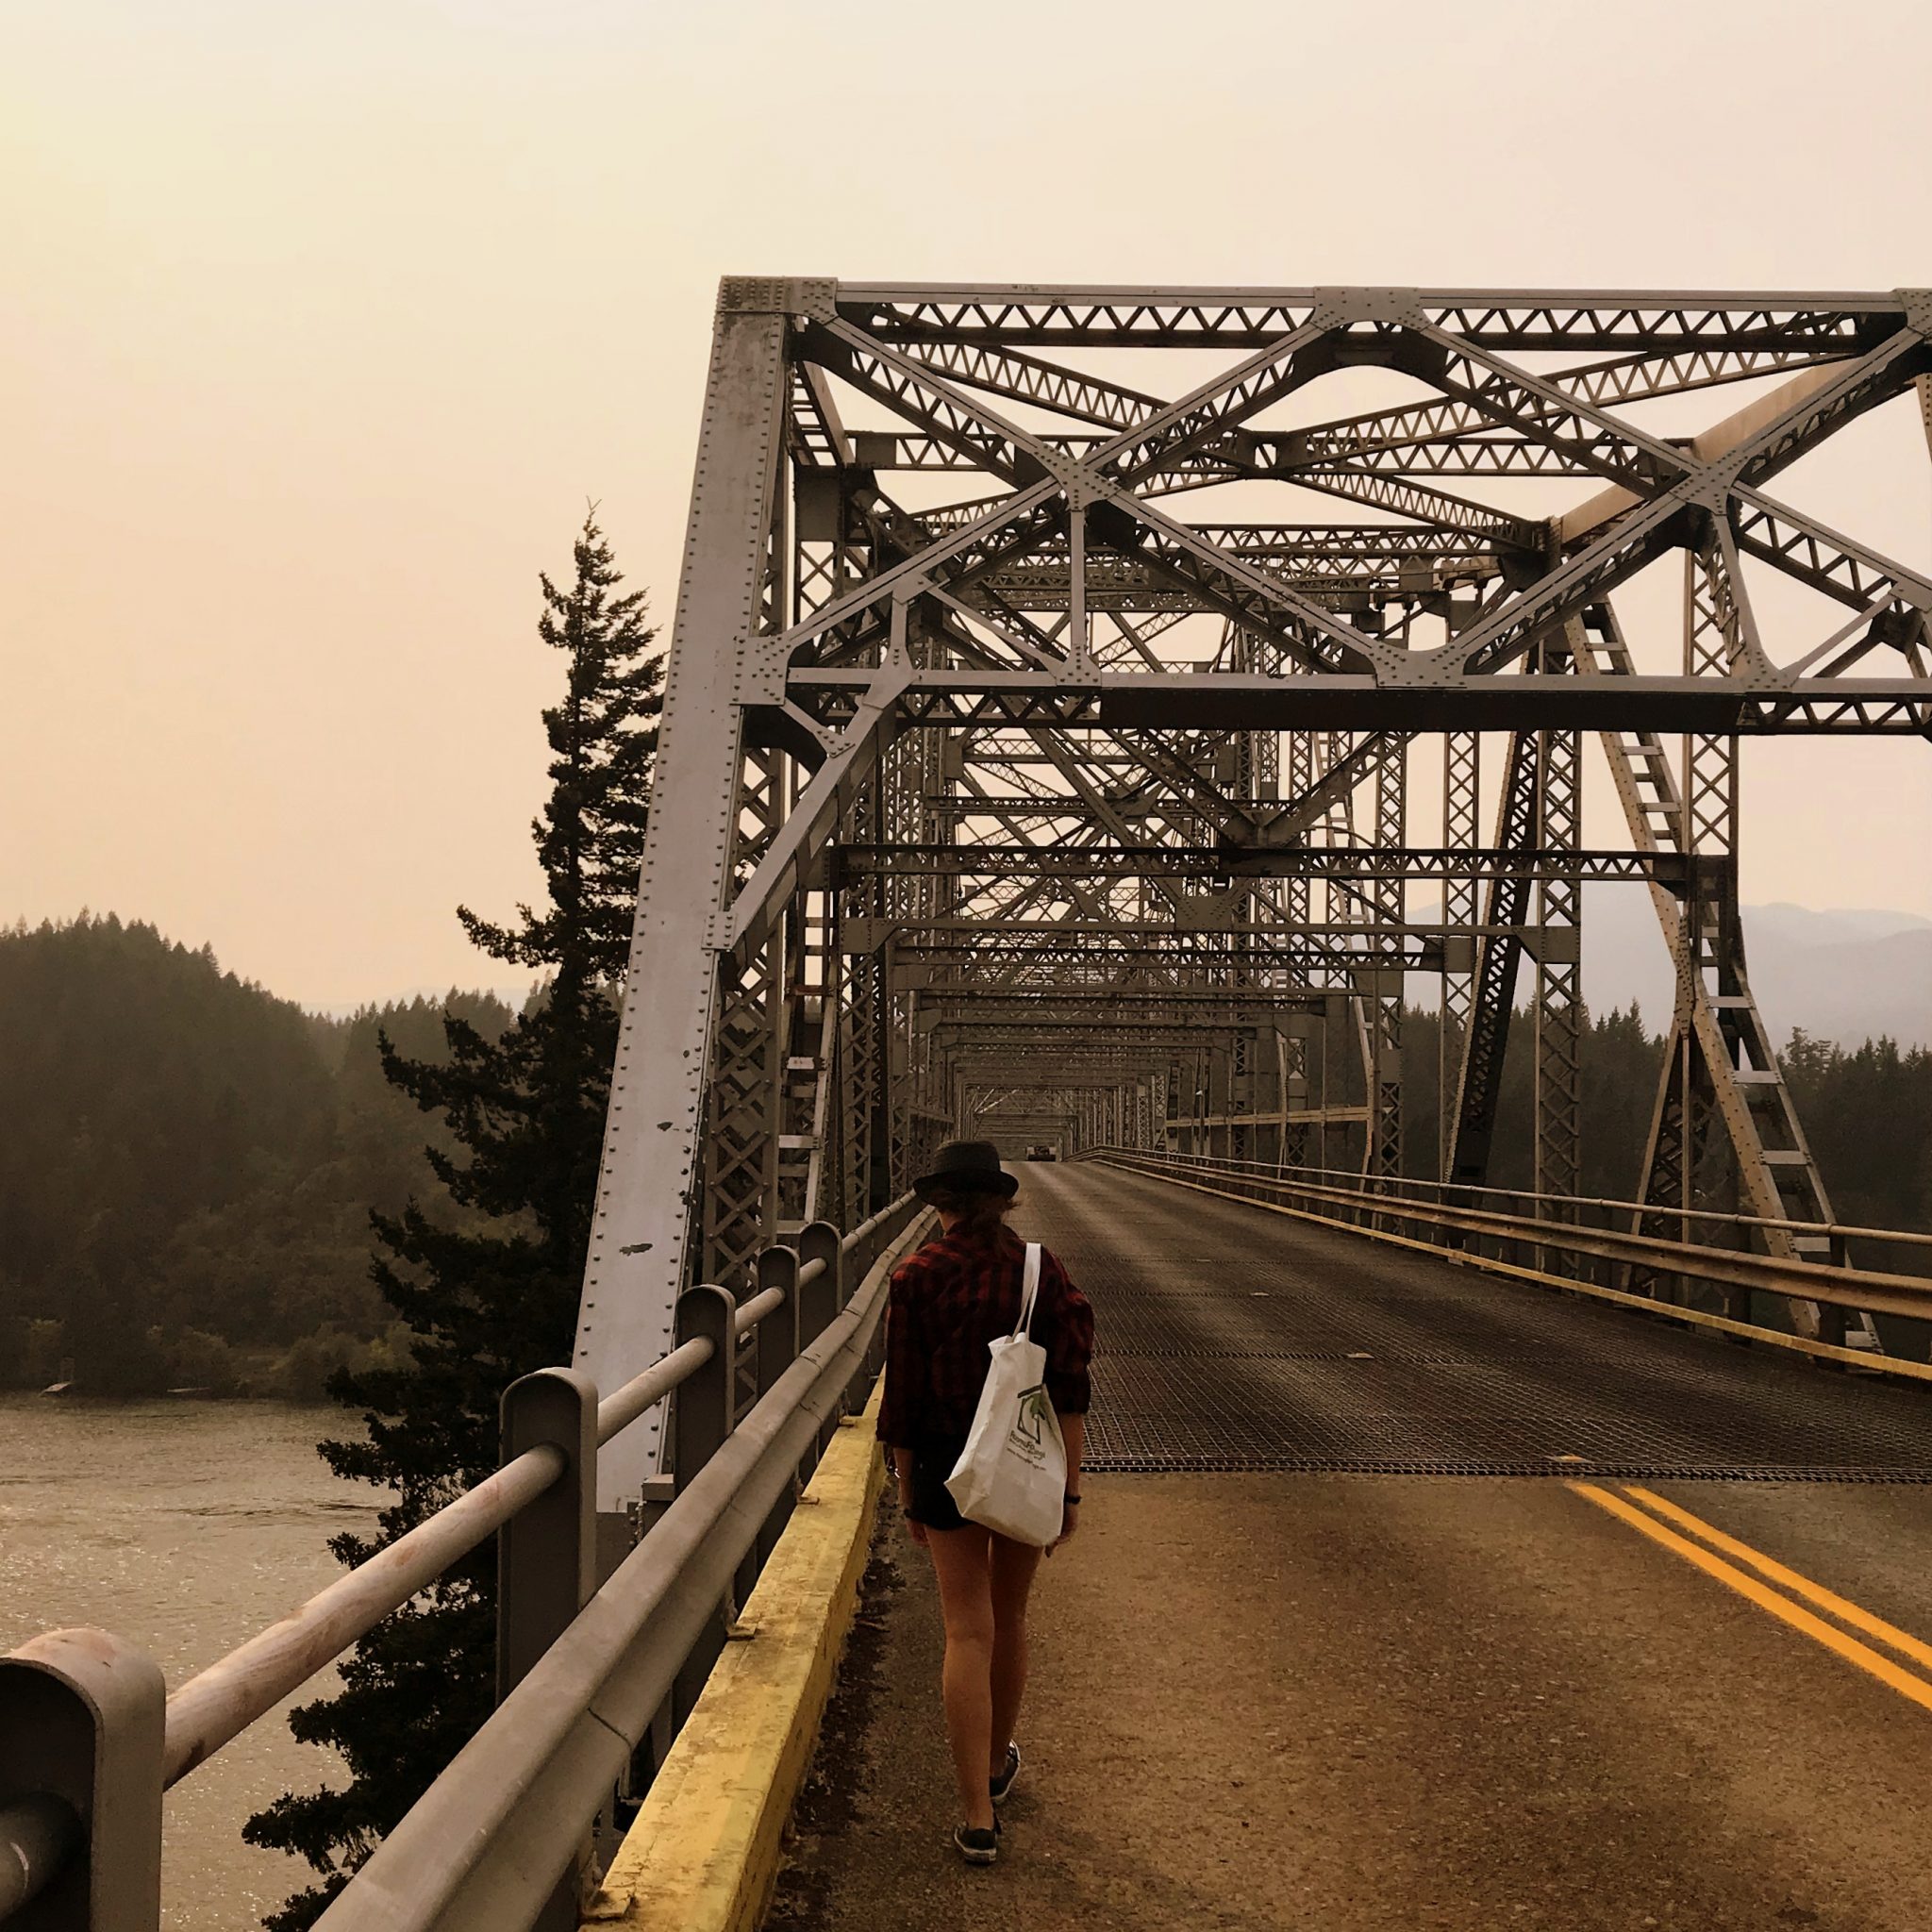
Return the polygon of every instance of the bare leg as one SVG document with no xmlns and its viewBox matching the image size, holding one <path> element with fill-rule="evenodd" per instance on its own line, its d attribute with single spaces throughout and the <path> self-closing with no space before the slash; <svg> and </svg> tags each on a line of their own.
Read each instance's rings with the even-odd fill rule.
<svg viewBox="0 0 1932 1932">
<path fill-rule="evenodd" d="M 927 1532 L 939 1586 L 946 1636 L 942 1686 L 946 1721 L 965 1824 L 989 1829 L 994 1822 L 990 1791 L 992 1724 L 992 1662 L 995 1632 L 989 1544 L 996 1540 L 981 1527 Z"/>
<path fill-rule="evenodd" d="M 1008 1743 L 1014 1738 L 1028 1669 L 1028 1648 L 1025 1618 L 1029 1592 L 1041 1557 L 1041 1550 L 995 1534 L 991 1539 L 991 1572 L 993 1633 L 991 1662 L 991 1757 L 995 1768 L 1003 1764 Z"/>
</svg>

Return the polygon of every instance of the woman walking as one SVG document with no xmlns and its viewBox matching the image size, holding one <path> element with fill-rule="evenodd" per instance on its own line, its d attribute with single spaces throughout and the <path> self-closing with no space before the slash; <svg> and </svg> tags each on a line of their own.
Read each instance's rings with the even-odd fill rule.
<svg viewBox="0 0 1932 1932">
<path fill-rule="evenodd" d="M 941 1147 L 932 1172 L 914 1182 L 917 1194 L 938 1210 L 942 1231 L 900 1265 L 891 1279 L 888 1319 L 887 1371 L 877 1433 L 888 1446 L 912 1538 L 930 1551 L 946 1626 L 942 1697 L 964 1821 L 954 1832 L 954 1843 L 969 1863 L 991 1864 L 998 1857 L 997 1807 L 1013 1789 L 1022 1760 L 1014 1734 L 1027 1670 L 1025 1618 L 1029 1592 L 1042 1552 L 965 1520 L 944 1486 L 966 1442 L 989 1365 L 988 1343 L 1014 1330 L 1022 1309 L 1025 1245 L 1004 1224 L 1019 1185 L 989 1141 L 958 1141 Z M 1047 1354 L 1045 1387 L 1068 1452 L 1066 1494 L 1057 1548 L 1076 1532 L 1093 1311 L 1054 1256 L 1043 1250 L 1031 1333 Z"/>
</svg>

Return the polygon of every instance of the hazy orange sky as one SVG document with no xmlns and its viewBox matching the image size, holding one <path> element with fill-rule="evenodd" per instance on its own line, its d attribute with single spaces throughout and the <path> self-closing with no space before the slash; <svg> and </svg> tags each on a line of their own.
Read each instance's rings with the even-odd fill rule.
<svg viewBox="0 0 1932 1932">
<path fill-rule="evenodd" d="M 535 885 L 525 825 L 542 787 L 539 721 L 558 666 L 534 638 L 537 570 L 561 571 L 586 497 L 596 497 L 623 564 L 669 617 L 716 277 L 724 272 L 910 279 L 1873 289 L 1932 281 L 1932 174 L 1922 139 L 1932 29 L 1921 6 L 1852 0 L 1832 9 L 1729 0 L 1312 7 L 1291 4 L 658 5 L 590 0 L 0 0 L 0 920 L 109 909 L 148 919 L 280 992 L 318 1005 L 504 975 L 465 946 L 451 907 L 502 913 Z M 1745 896 L 1932 911 L 1932 753 L 1924 744 L 1753 748 Z M 1932 550 L 1932 503 L 1923 445 L 1864 479 L 1879 539 L 1919 562 Z"/>
</svg>

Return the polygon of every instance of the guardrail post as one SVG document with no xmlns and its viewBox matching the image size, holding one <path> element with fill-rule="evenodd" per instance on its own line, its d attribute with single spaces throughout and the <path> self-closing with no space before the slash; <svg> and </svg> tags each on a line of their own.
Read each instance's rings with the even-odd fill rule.
<svg viewBox="0 0 1932 1932">
<path fill-rule="evenodd" d="M 808 1270 L 815 1260 L 824 1264 L 816 1278 L 802 1284 L 798 1291 L 799 1315 L 797 1342 L 800 1350 L 811 1346 L 845 1303 L 845 1258 L 841 1234 L 834 1224 L 822 1220 L 807 1224 L 799 1236 L 799 1254 L 802 1267 Z M 838 1426 L 838 1415 L 830 1416 L 820 1430 L 813 1448 L 801 1466 L 802 1476 L 808 1480 Z"/>
<path fill-rule="evenodd" d="M 558 1481 L 502 1527 L 498 1535 L 496 1697 L 501 1702 L 575 1617 L 594 1589 L 597 1391 L 591 1377 L 570 1369 L 546 1369 L 520 1378 L 505 1391 L 500 1407 L 500 1463 L 507 1464 L 530 1448 L 549 1443 L 562 1449 L 567 1464 Z"/>
<path fill-rule="evenodd" d="M 897 1243 L 914 1215 L 923 1210 L 917 1207 L 887 1218 L 873 1228 L 849 1257 L 841 1288 L 841 1307 L 846 1306 L 880 1258 Z M 848 1414 L 863 1409 L 870 1389 L 883 1366 L 885 1352 L 885 1322 L 874 1326 L 866 1352 L 846 1388 L 843 1407 Z"/>
<path fill-rule="evenodd" d="M 1748 1324 L 1753 1322 L 1753 1298 L 1751 1290 L 1733 1282 L 1712 1283 L 1722 1311 L 1727 1319 Z M 1710 1243 L 1715 1246 L 1732 1247 L 1744 1254 L 1759 1252 L 1759 1238 L 1750 1229 L 1721 1222 L 1716 1224 Z M 1748 1346 L 1748 1337 L 1724 1335 L 1725 1343 L 1735 1346 Z M 1768 1241 L 1762 1247 L 1768 1253 Z"/>
<path fill-rule="evenodd" d="M 156 1932 L 159 1923 L 162 1774 L 166 1692 L 160 1671 L 144 1653 L 104 1631 L 79 1628 L 46 1632 L 0 1659 L 0 1847 L 12 1840 L 22 1852 L 0 1870 L 0 1913 L 17 1932 Z"/>
<path fill-rule="evenodd" d="M 629 1798 L 646 1790 L 657 1766 L 660 1766 L 675 1737 L 675 1720 L 673 1699 L 668 1695 L 654 1715 L 646 1736 L 633 1760 L 625 1794 Z M 675 1491 L 675 1479 L 667 1470 L 643 1478 L 633 1541 L 626 1547 L 626 1551 L 644 1537 L 669 1508 Z M 599 1586 L 608 1578 L 609 1570 L 600 1570 Z"/>
<path fill-rule="evenodd" d="M 687 1290 L 678 1297 L 675 1313 L 675 1346 L 701 1339 L 711 1343 L 710 1357 L 685 1379 L 673 1395 L 673 1454 L 674 1495 L 682 1494 L 727 1439 L 733 1424 L 733 1385 L 736 1353 L 736 1299 L 724 1288 L 707 1285 Z"/>
<path fill-rule="evenodd" d="M 1848 1312 L 1842 1305 L 1821 1302 L 1818 1306 L 1820 1329 L 1819 1340 L 1826 1344 L 1842 1348 L 1847 1344 Z M 1848 1241 L 1842 1234 L 1833 1233 L 1827 1236 L 1825 1258 L 1831 1266 L 1841 1269 L 1848 1268 L 1851 1263 Z M 1837 1369 L 1844 1365 L 1826 1358 L 1819 1358 L 1821 1366 Z"/>
<path fill-rule="evenodd" d="M 855 1292 L 879 1260 L 896 1245 L 910 1222 L 911 1213 L 901 1211 L 876 1229 L 861 1267 L 848 1274 L 846 1284 L 847 1299 Z M 862 1408 L 871 1385 L 883 1369 L 885 1357 L 885 1324 L 882 1320 L 874 1329 L 864 1357 L 864 1371 L 858 1390 L 849 1407 L 854 1409 Z"/>
<path fill-rule="evenodd" d="M 869 1274 L 878 1253 L 882 1229 L 867 1225 L 846 1258 L 846 1267 L 841 1278 L 839 1307 L 841 1312 Z M 868 1359 L 860 1362 L 846 1386 L 841 1400 L 841 1414 L 850 1414 L 863 1407 L 869 1374 Z"/>
<path fill-rule="evenodd" d="M 798 1250 L 802 1270 L 815 1261 L 823 1263 L 822 1273 L 799 1288 L 798 1346 L 803 1350 L 816 1341 L 848 1299 L 844 1287 L 845 1261 L 842 1238 L 835 1224 L 822 1220 L 808 1224 L 800 1234 Z"/>
<path fill-rule="evenodd" d="M 728 1438 L 734 1424 L 734 1387 L 737 1348 L 735 1298 L 723 1288 L 704 1284 L 679 1295 L 675 1311 L 675 1344 L 703 1338 L 711 1343 L 710 1357 L 679 1386 L 673 1398 L 673 1451 L 674 1494 L 682 1494 Z M 680 1725 L 695 1703 L 726 1639 L 722 1604 L 677 1674 L 673 1694 L 674 1723 Z"/>
<path fill-rule="evenodd" d="M 498 1535 L 496 1700 L 502 1702 L 575 1619 L 596 1587 L 596 1518 L 597 1390 L 591 1378 L 572 1369 L 545 1369 L 522 1377 L 505 1390 L 500 1407 L 500 1464 L 543 1443 L 561 1448 L 567 1464 L 556 1482 L 503 1526 Z M 581 1866 L 575 1860 L 530 1926 L 530 1932 L 576 1932 Z"/>
<path fill-rule="evenodd" d="M 764 1318 L 757 1328 L 757 1395 L 761 1401 L 795 1361 L 800 1344 L 799 1289 L 800 1253 L 792 1247 L 775 1246 L 763 1250 L 757 1258 L 756 1278 L 758 1292 L 776 1288 L 785 1295 L 781 1307 Z M 796 1482 L 782 1494 L 762 1526 L 746 1566 L 741 1569 L 740 1599 L 742 1604 L 788 1523 L 797 1495 Z"/>
</svg>

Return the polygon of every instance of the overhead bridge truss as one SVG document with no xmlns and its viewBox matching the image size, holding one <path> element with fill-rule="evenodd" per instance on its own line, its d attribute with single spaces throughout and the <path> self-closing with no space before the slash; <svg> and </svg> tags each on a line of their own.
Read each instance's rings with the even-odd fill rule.
<svg viewBox="0 0 1932 1932">
<path fill-rule="evenodd" d="M 758 1251 L 816 1218 L 861 1222 L 949 1135 L 1115 1144 L 1479 1183 L 1486 1175 L 1520 972 L 1531 980 L 1538 1190 L 1577 1192 L 1582 883 L 1644 887 L 1677 970 L 1675 1014 L 1639 1196 L 1663 1211 L 1718 1185 L 1767 1221 L 1832 1218 L 1748 981 L 1737 907 L 1738 741 L 1749 736 L 1932 735 L 1932 581 L 1781 494 L 1782 473 L 1874 410 L 1927 411 L 1932 300 L 1924 290 L 1860 294 L 932 287 L 731 277 L 719 293 L 617 1065 L 578 1332 L 577 1363 L 611 1387 L 670 1346 L 675 1296 L 696 1279 L 738 1286 Z M 1402 1019 L 1414 974 L 1441 987 L 1441 1144 L 1404 1148 Z M 1579 764 L 1590 734 L 1607 759 L 1624 822 L 1610 841 L 1583 840 Z M 599 1479 L 616 1508 L 655 1465 L 656 1435 L 639 1427 Z M 1661 569 L 1674 572 L 1670 625 L 1630 618 Z"/>
</svg>

